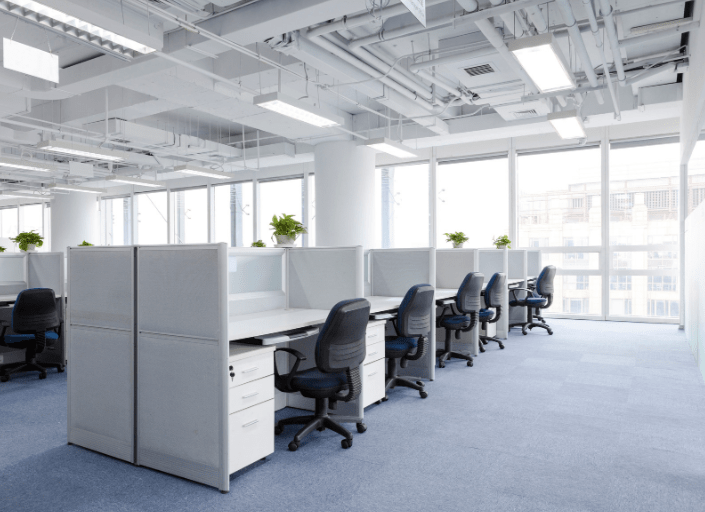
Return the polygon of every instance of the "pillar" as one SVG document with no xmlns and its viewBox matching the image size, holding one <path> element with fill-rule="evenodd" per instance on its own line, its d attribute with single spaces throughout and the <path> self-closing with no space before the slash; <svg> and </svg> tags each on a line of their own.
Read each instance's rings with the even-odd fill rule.
<svg viewBox="0 0 705 512">
<path fill-rule="evenodd" d="M 56 194 L 51 203 L 51 250 L 56 252 L 61 251 L 65 253 L 68 246 L 76 246 L 85 241 L 96 245 L 100 244 L 98 225 L 99 212 L 98 212 L 96 195 L 80 192 L 71 192 L 67 194 Z"/>
<path fill-rule="evenodd" d="M 375 152 L 371 149 L 351 141 L 323 142 L 315 147 L 316 246 L 362 246 L 366 249 L 372 248 L 375 241 Z"/>
</svg>

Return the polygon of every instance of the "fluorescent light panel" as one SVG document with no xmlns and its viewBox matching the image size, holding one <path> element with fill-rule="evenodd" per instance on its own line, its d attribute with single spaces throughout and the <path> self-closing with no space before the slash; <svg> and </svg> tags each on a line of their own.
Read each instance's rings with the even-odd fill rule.
<svg viewBox="0 0 705 512">
<path fill-rule="evenodd" d="M 10 0 L 11 3 L 46 17 L 105 40 L 140 53 L 147 54 L 155 51 L 155 49 L 143 44 L 87 22 L 33 0 Z"/>
<path fill-rule="evenodd" d="M 537 87 L 542 93 L 575 88 L 576 84 L 575 80 L 552 33 L 548 33 L 535 36 L 517 39 L 508 44 L 509 49 Z"/>
<path fill-rule="evenodd" d="M 120 162 L 125 160 L 121 152 L 99 148 L 94 146 L 61 140 L 52 140 L 50 141 L 43 141 L 37 144 L 37 149 L 75 156 L 85 157 L 90 159 L 103 160 L 114 162 Z"/>
<path fill-rule="evenodd" d="M 206 168 L 199 167 L 190 165 L 184 165 L 182 166 L 178 166 L 174 168 L 174 171 L 181 172 L 187 174 L 214 178 L 219 179 L 229 179 L 233 178 L 233 175 L 227 173 Z"/>
<path fill-rule="evenodd" d="M 42 195 L 27 193 L 2 190 L 4 191 L 0 191 L 0 200 L 4 199 L 15 198 L 45 199 L 51 199 L 54 197 L 50 195 Z"/>
<path fill-rule="evenodd" d="M 277 92 L 254 97 L 253 104 L 291 118 L 320 128 L 336 126 L 343 124 L 343 120 L 336 116 L 323 112 L 316 108 L 298 100 L 286 96 Z"/>
<path fill-rule="evenodd" d="M 59 56 L 12 40 L 7 38 L 3 38 L 3 64 L 4 68 L 16 71 L 25 74 L 59 84 Z"/>
<path fill-rule="evenodd" d="M 577 139 L 586 138 L 587 136 L 582 120 L 576 110 L 570 110 L 548 114 L 547 119 L 551 123 L 558 134 L 563 139 Z"/>
<path fill-rule="evenodd" d="M 85 187 L 73 185 L 65 184 L 49 184 L 44 188 L 56 190 L 72 191 L 88 193 L 101 194 L 107 192 L 107 190 L 98 188 Z"/>
<path fill-rule="evenodd" d="M 111 175 L 104 177 L 105 181 L 116 182 L 135 185 L 151 187 L 158 188 L 166 187 L 166 183 L 161 181 L 155 181 L 138 178 L 131 177 L 118 175 Z"/>
<path fill-rule="evenodd" d="M 0 167 L 8 167 L 16 169 L 46 172 L 51 172 L 59 170 L 55 165 L 29 161 L 19 159 L 15 159 L 0 157 Z"/>
<path fill-rule="evenodd" d="M 362 144 L 378 151 L 386 153 L 399 158 L 410 158 L 419 156 L 416 153 L 402 144 L 391 140 L 387 138 L 379 138 L 377 139 L 372 139 L 364 141 Z"/>
</svg>

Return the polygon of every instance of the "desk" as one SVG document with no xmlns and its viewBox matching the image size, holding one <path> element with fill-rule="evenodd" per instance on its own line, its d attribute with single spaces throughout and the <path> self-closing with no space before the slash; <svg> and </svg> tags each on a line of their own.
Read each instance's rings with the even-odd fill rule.
<svg viewBox="0 0 705 512">
<path fill-rule="evenodd" d="M 299 329 L 323 324 L 330 311 L 315 309 L 275 309 L 277 310 L 264 311 L 255 313 L 231 316 L 228 322 L 228 333 L 230 341 L 239 340 Z"/>
</svg>

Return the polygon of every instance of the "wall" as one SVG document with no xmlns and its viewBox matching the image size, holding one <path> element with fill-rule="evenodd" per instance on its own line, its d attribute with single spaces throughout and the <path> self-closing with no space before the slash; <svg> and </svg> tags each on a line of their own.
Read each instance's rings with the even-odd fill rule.
<svg viewBox="0 0 705 512">
<path fill-rule="evenodd" d="M 78 192 L 71 192 L 67 194 L 57 194 L 51 202 L 51 233 L 52 251 L 61 251 L 65 253 L 67 247 L 79 245 L 84 240 L 94 244 L 99 244 L 100 236 L 98 229 L 99 220 L 97 200 L 96 195 Z"/>
<path fill-rule="evenodd" d="M 691 213 L 686 220 L 685 225 L 685 328 L 686 337 L 701 372 L 705 378 L 705 260 L 703 256 L 705 249 L 705 203 L 703 203 Z"/>
</svg>

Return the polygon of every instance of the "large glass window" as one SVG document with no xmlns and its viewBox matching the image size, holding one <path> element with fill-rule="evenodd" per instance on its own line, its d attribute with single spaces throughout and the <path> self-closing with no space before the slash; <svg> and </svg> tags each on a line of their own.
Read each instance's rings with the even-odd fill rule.
<svg viewBox="0 0 705 512">
<path fill-rule="evenodd" d="M 225 242 L 231 247 L 249 247 L 253 241 L 253 189 L 252 182 L 247 182 L 214 186 L 214 211 L 215 243 Z"/>
<path fill-rule="evenodd" d="M 191 188 L 172 192 L 172 206 L 174 214 L 173 219 L 173 242 L 177 244 L 187 244 L 208 243 L 208 208 L 207 187 Z"/>
<path fill-rule="evenodd" d="M 705 198 L 705 141 L 698 141 L 696 145 L 688 165 L 688 193 L 689 197 L 688 206 L 688 214 L 692 212 Z"/>
<path fill-rule="evenodd" d="M 387 248 L 404 248 L 429 247 L 430 219 L 429 194 L 429 184 L 430 176 L 428 163 L 391 167 L 377 168 L 375 178 L 375 194 L 377 198 L 375 206 L 376 220 L 376 247 Z"/>
<path fill-rule="evenodd" d="M 437 173 L 437 248 L 452 247 L 452 243 L 446 241 L 444 234 L 461 231 L 469 238 L 466 246 L 474 248 L 491 246 L 495 237 L 508 234 L 509 225 L 508 157 L 452 163 L 443 163 L 438 166 Z"/>
<path fill-rule="evenodd" d="M 19 226 L 18 210 L 17 206 L 12 208 L 6 208 L 0 209 L 0 238 L 6 238 L 15 237 L 19 232 L 18 228 Z"/>
<path fill-rule="evenodd" d="M 310 174 L 308 178 L 308 215 L 309 219 L 308 228 L 308 247 L 316 247 L 316 215 L 315 180 L 315 175 Z"/>
<path fill-rule="evenodd" d="M 159 191 L 161 192 L 140 193 L 135 195 L 136 202 L 137 222 L 135 237 L 135 243 L 145 245 L 168 244 L 167 228 L 168 224 L 167 199 L 167 191 Z"/>
<path fill-rule="evenodd" d="M 44 237 L 44 229 L 43 206 L 42 204 L 33 204 L 31 205 L 24 205 L 20 206 L 19 217 L 19 232 L 25 232 L 34 231 Z M 48 243 L 44 243 L 41 247 L 37 248 L 37 251 L 48 252 L 50 248 Z"/>
<path fill-rule="evenodd" d="M 274 215 L 280 216 L 284 214 L 293 215 L 296 220 L 303 222 L 303 177 L 299 178 L 271 181 L 265 181 L 260 183 L 259 227 L 260 237 L 269 247 L 273 246 L 276 242 L 272 240 L 272 230 L 270 224 Z M 296 246 L 302 246 L 302 236 L 296 240 Z"/>
<path fill-rule="evenodd" d="M 123 197 L 103 199 L 101 202 L 101 210 L 102 244 L 114 246 L 131 245 L 131 197 Z"/>
</svg>

